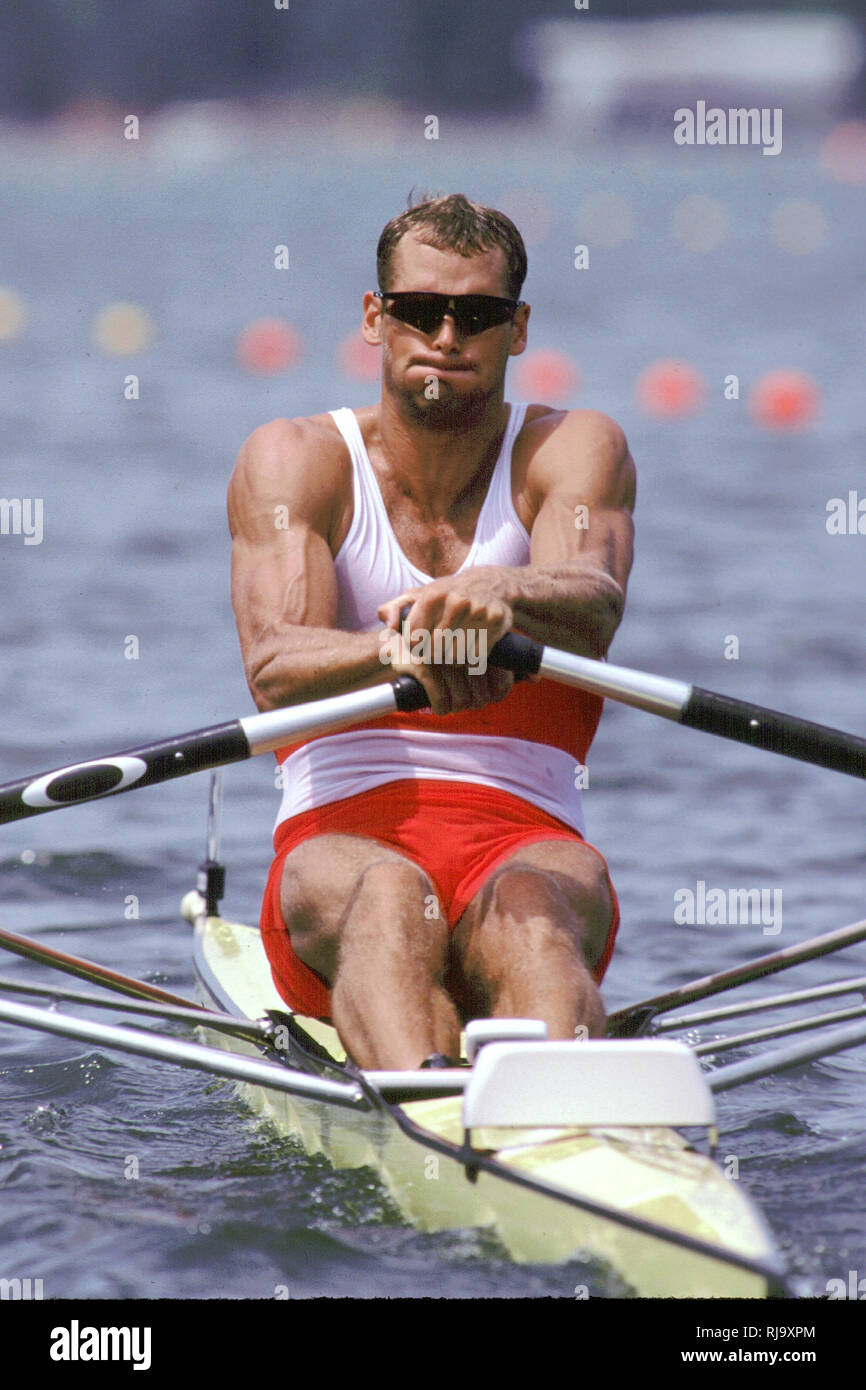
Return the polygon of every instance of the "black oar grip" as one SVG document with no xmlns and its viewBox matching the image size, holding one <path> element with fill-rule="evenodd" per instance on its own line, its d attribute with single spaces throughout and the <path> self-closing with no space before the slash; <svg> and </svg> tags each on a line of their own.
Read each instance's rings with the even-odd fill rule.
<svg viewBox="0 0 866 1390">
<path fill-rule="evenodd" d="M 693 686 L 691 694 L 678 719 L 681 723 L 762 749 L 819 765 L 854 776 L 866 778 L 866 739 L 702 689 Z"/>
<path fill-rule="evenodd" d="M 415 678 L 405 675 L 400 675 L 392 683 L 395 699 L 396 707 L 399 712 L 412 712 L 430 707 L 430 698 L 422 685 Z"/>
<path fill-rule="evenodd" d="M 541 646 L 523 635 L 508 633 L 493 646 L 488 659 L 488 666 L 509 670 L 519 680 L 538 673 L 543 651 Z M 412 677 L 403 675 L 396 678 L 393 683 L 397 710 L 401 712 L 411 712 L 429 707 L 429 697 L 420 683 Z"/>
<path fill-rule="evenodd" d="M 511 631 L 498 641 L 491 650 L 488 659 L 488 665 L 494 667 L 511 671 L 518 680 L 538 673 L 543 653 L 543 647 L 529 638 Z M 401 609 L 400 616 L 401 625 L 406 623 L 412 604 L 407 604 Z"/>
<path fill-rule="evenodd" d="M 507 634 L 495 644 L 488 658 L 488 665 L 511 671 L 518 680 L 538 673 L 543 653 L 543 647 L 526 636 L 512 632 Z"/>
</svg>

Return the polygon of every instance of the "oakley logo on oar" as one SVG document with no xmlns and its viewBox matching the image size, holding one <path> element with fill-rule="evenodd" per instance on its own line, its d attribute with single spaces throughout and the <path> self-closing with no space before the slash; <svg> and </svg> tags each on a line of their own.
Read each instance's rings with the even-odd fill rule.
<svg viewBox="0 0 866 1390">
<path fill-rule="evenodd" d="M 148 772 L 148 766 L 142 759 L 134 757 L 114 757 L 70 766 L 60 769 L 34 780 L 21 794 L 22 801 L 28 806 L 49 808 L 109 794 L 122 790 L 138 782 Z"/>
</svg>

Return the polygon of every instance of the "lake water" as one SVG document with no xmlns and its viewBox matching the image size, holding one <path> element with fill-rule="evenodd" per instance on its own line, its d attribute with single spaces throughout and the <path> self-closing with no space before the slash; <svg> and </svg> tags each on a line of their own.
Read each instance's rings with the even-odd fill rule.
<svg viewBox="0 0 866 1390">
<path fill-rule="evenodd" d="M 28 330 L 2 350 L 3 496 L 44 499 L 43 543 L 1 536 L 3 780 L 250 712 L 229 603 L 225 488 L 238 445 L 260 421 L 371 401 L 377 385 L 348 379 L 333 362 L 336 346 L 357 324 L 361 292 L 373 286 L 375 238 L 415 185 L 454 190 L 523 211 L 538 233 L 529 246 L 533 344 L 570 354 L 583 376 L 572 403 L 606 410 L 626 427 L 638 467 L 637 555 L 628 610 L 611 658 L 862 733 L 866 536 L 827 534 L 826 501 L 866 485 L 861 372 L 863 191 L 833 184 L 819 171 L 817 138 L 791 142 L 778 160 L 751 149 L 672 151 L 648 139 L 580 147 L 518 131 L 470 128 L 436 144 L 402 131 L 339 133 L 294 127 L 266 142 L 144 148 L 101 156 L 11 138 L 1 158 L 0 279 L 27 301 Z M 43 1278 L 47 1297 L 270 1297 L 283 1284 L 295 1295 L 571 1296 L 575 1270 L 513 1267 L 483 1234 L 425 1236 L 403 1227 L 373 1181 L 304 1157 L 249 1117 L 226 1083 L 3 1027 L 0 1035 L 0 1273 Z M 604 992 L 609 1009 L 863 916 L 863 784 L 608 705 L 592 754 L 585 804 L 590 837 L 609 857 L 624 924 Z M 2 925 L 187 995 L 192 991 L 189 932 L 177 910 L 204 850 L 205 776 L 4 827 L 0 860 Z M 827 1280 L 865 1271 L 866 1051 L 860 1049 L 721 1097 L 722 1155 L 733 1155 L 804 1289 L 822 1294 Z M 256 919 L 277 798 L 268 757 L 227 772 L 223 857 L 228 865 L 227 914 Z M 822 417 L 801 433 L 770 434 L 750 422 L 745 396 L 758 375 L 788 365 L 811 374 L 824 396 Z M 675 924 L 674 894 L 703 880 L 709 886 L 780 890 L 782 927 Z M 651 420 L 634 406 L 634 380 L 650 361 L 688 359 L 711 383 L 704 409 L 685 421 Z M 264 314 L 287 317 L 304 337 L 304 358 L 292 372 L 264 380 L 240 372 L 232 351 L 239 328 Z M 143 304 L 156 324 L 153 346 L 136 358 L 105 358 L 89 340 L 92 316 L 118 299 Z M 629 200 L 635 234 L 616 249 L 593 249 L 589 271 L 572 267 L 583 202 L 599 191 Z M 704 256 L 684 249 L 669 232 L 673 208 L 693 192 L 718 198 L 731 218 L 727 239 Z M 767 232 L 772 208 L 794 197 L 818 203 L 828 224 L 824 247 L 801 257 L 779 251 Z M 791 982 L 814 984 L 866 969 L 865 947 L 801 968 Z M 38 968 L 8 957 L 0 965 L 5 977 L 44 979 Z M 273 270 L 273 246 L 290 246 L 290 271 Z M 742 399 L 724 400 L 722 379 L 739 374 Z M 140 375 L 140 400 L 123 398 L 126 373 Z M 738 660 L 725 658 L 728 637 L 739 639 Z M 140 916 L 123 916 L 133 894 Z"/>
</svg>

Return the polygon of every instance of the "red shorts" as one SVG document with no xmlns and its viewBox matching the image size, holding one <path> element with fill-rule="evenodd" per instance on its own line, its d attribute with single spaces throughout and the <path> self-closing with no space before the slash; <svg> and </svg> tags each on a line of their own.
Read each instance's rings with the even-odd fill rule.
<svg viewBox="0 0 866 1390">
<path fill-rule="evenodd" d="M 504 791 L 472 784 L 423 780 L 400 780 L 292 817 L 278 826 L 274 837 L 275 855 L 265 890 L 260 922 L 262 938 L 278 992 L 295 1012 L 330 1021 L 330 992 L 324 981 L 295 955 L 280 909 L 280 891 L 285 857 L 299 844 L 317 835 L 338 833 L 360 835 L 392 848 L 418 865 L 432 881 L 450 928 L 454 929 L 466 907 L 494 869 L 524 846 L 546 840 L 586 843 L 576 831 L 533 805 Z M 603 863 L 613 905 L 613 916 L 604 951 L 591 973 L 600 984 L 611 958 L 619 922 L 618 903 L 604 859 L 593 846 L 587 845 Z"/>
</svg>

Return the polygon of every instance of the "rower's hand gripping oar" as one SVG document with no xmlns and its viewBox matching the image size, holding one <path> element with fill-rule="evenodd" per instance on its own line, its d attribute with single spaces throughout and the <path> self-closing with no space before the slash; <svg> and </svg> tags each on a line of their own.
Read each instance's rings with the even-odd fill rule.
<svg viewBox="0 0 866 1390">
<path fill-rule="evenodd" d="M 0 824 L 238 761 L 305 739 L 332 732 L 396 712 L 427 708 L 430 699 L 419 682 L 409 676 L 398 676 L 394 681 L 362 690 L 237 719 L 165 740 L 67 766 L 0 786 Z M 538 674 L 704 731 L 866 779 L 866 739 L 679 682 L 542 646 L 513 632 L 500 640 L 489 653 L 488 664 L 511 670 L 517 678 Z"/>
</svg>

